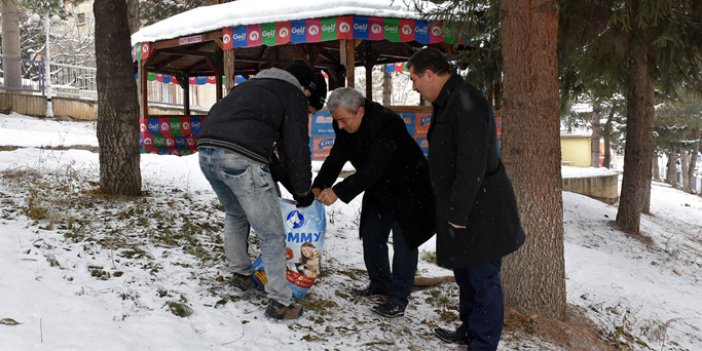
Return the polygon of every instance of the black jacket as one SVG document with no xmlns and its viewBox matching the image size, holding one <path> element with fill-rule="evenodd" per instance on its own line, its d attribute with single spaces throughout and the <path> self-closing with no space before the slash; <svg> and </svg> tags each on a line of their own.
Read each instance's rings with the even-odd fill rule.
<svg viewBox="0 0 702 351">
<path fill-rule="evenodd" d="M 309 191 L 311 180 L 311 167 L 308 130 L 308 101 L 295 81 L 276 78 L 274 74 L 272 78 L 261 78 L 251 79 L 235 87 L 228 95 L 213 106 L 204 122 L 198 142 L 199 147 L 205 146 L 223 148 L 237 153 L 256 161 L 269 164 L 276 146 L 282 163 L 288 171 L 289 180 L 296 194 L 303 195 Z M 285 72 L 277 69 L 275 72 L 285 78 Z"/>
<path fill-rule="evenodd" d="M 525 239 L 518 214 L 513 188 L 498 157 L 496 139 L 495 120 L 484 96 L 480 91 L 457 76 L 452 76 L 443 88 L 433 105 L 432 120 L 428 134 L 429 148 L 429 161 L 432 186 L 435 194 L 437 226 L 437 264 L 447 268 L 462 268 L 474 266 L 507 255 L 521 246 Z M 468 227 L 465 229 L 453 229 L 447 222 Z"/>
<path fill-rule="evenodd" d="M 376 103 L 365 101 L 365 112 L 360 128 L 356 133 L 351 134 L 339 129 L 336 121 L 332 122 L 336 137 L 330 152 L 313 184 L 313 188 L 323 189 L 333 186 L 344 164 L 349 160 L 357 171 L 332 187 L 338 198 L 347 203 L 364 191 L 364 208 L 369 201 L 377 201 L 391 212 L 401 227 L 409 244 L 415 247 L 419 246 L 434 234 L 434 205 L 429 178 L 427 161 L 417 144 L 409 134 L 402 119 L 398 115 Z"/>
</svg>

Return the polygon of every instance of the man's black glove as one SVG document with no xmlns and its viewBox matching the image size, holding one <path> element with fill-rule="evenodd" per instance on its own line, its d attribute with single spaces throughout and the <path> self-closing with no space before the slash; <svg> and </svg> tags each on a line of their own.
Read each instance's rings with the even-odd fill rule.
<svg viewBox="0 0 702 351">
<path fill-rule="evenodd" d="M 293 197 L 296 202 L 296 207 L 307 207 L 311 205 L 315 199 L 314 193 L 310 192 L 309 191 L 306 195 L 300 196 L 293 196 Z"/>
</svg>

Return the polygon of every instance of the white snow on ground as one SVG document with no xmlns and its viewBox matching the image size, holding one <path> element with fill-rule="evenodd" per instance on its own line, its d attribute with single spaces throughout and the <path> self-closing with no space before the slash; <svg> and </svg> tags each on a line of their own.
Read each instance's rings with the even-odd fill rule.
<svg viewBox="0 0 702 351">
<path fill-rule="evenodd" d="M 47 150 L 37 146 L 97 145 L 93 123 L 39 119 L 16 115 L 0 115 L 0 146 L 20 146 L 0 152 L 0 320 L 9 317 L 20 325 L 0 325 L 0 350 L 331 350 L 457 350 L 430 336 L 433 326 L 452 326 L 457 315 L 457 290 L 452 282 L 414 293 L 406 317 L 389 321 L 368 312 L 371 302 L 348 295 L 349 289 L 367 284 L 357 232 L 360 197 L 348 205 L 339 202 L 329 208 L 322 276 L 305 299 L 306 314 L 299 321 L 273 322 L 263 316 L 266 298 L 256 294 L 237 292 L 222 281 L 227 275 L 221 255 L 221 212 L 215 208 L 216 198 L 199 170 L 196 154 L 186 157 L 142 155 L 143 198 L 128 200 L 93 195 L 98 178 L 98 154 L 83 150 Z M 699 296 L 702 274 L 702 197 L 687 194 L 655 182 L 652 191 L 652 216 L 642 216 L 642 230 L 651 243 L 628 237 L 610 226 L 618 208 L 574 193 L 564 193 L 565 253 L 568 303 L 583 307 L 601 330 L 635 350 L 702 350 L 702 307 Z M 513 332 L 506 332 L 498 350 L 561 350 L 548 342 Z M 432 240 L 421 247 L 419 276 L 451 275 L 427 260 L 436 245 Z M 194 312 L 187 318 L 172 313 L 168 303 L 182 303 Z M 46 209 L 45 219 L 29 219 L 29 209 Z"/>
</svg>

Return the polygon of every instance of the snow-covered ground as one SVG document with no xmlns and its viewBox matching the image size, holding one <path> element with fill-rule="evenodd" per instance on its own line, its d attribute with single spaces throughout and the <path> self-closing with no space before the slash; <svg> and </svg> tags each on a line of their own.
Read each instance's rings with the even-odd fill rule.
<svg viewBox="0 0 702 351">
<path fill-rule="evenodd" d="M 0 117 L 0 350 L 369 350 L 458 350 L 431 337 L 433 326 L 453 326 L 457 318 L 457 290 L 452 282 L 414 292 L 405 318 L 387 320 L 368 312 L 372 302 L 349 295 L 349 289 L 367 285 L 357 232 L 360 197 L 348 205 L 339 202 L 327 209 L 328 224 L 323 259 L 323 274 L 303 302 L 307 311 L 299 321 L 275 322 L 263 317 L 266 297 L 253 293 L 243 294 L 227 286 L 220 235 L 222 216 L 211 188 L 199 170 L 196 154 L 186 157 L 142 155 L 143 198 L 127 199 L 101 196 L 95 191 L 98 179 L 98 154 L 86 150 L 39 148 L 78 145 L 97 146 L 94 123 L 42 120 L 13 114 Z M 702 350 L 702 306 L 700 292 L 702 273 L 702 198 L 655 183 L 652 190 L 652 215 L 642 217 L 642 229 L 649 241 L 631 238 L 611 227 L 617 208 L 574 193 L 563 193 L 568 304 L 581 307 L 607 337 L 635 350 Z M 507 329 L 499 350 L 565 350 L 535 336 Z M 434 248 L 433 239 L 421 247 L 419 275 L 429 277 L 452 274 L 430 263 Z"/>
</svg>

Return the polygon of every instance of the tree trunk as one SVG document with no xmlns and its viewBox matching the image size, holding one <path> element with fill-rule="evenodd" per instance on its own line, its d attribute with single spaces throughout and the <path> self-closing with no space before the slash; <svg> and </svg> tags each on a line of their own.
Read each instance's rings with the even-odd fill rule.
<svg viewBox="0 0 702 351">
<path fill-rule="evenodd" d="M 2 10 L 2 45 L 3 65 L 4 87 L 11 89 L 16 89 L 21 87 L 22 83 L 21 60 L 20 36 L 19 19 L 19 11 L 17 5 L 16 0 L 1 0 Z"/>
<path fill-rule="evenodd" d="M 684 190 L 689 193 L 691 190 L 690 183 L 690 179 L 688 171 L 689 164 L 688 161 L 688 156 L 687 151 L 681 148 L 680 153 L 681 176 L 682 180 L 682 186 Z"/>
<path fill-rule="evenodd" d="M 666 167 L 666 183 L 670 184 L 671 186 L 675 187 L 677 186 L 676 171 L 676 162 L 677 158 L 675 150 L 670 150 L 667 155 L 668 159 Z"/>
<path fill-rule="evenodd" d="M 648 49 L 640 35 L 637 31 L 632 31 L 629 38 L 628 59 L 629 64 L 628 75 L 627 110 L 627 118 L 624 167 L 620 200 L 616 222 L 621 229 L 631 234 L 639 234 L 640 228 L 640 218 L 646 198 L 646 192 L 650 191 L 651 172 L 650 159 L 653 149 L 653 127 L 654 103 L 653 98 L 654 86 L 649 74 Z M 638 1 L 633 1 L 631 13 L 637 13 L 639 5 Z"/>
<path fill-rule="evenodd" d="M 653 179 L 657 181 L 660 181 L 660 177 L 659 160 L 659 156 L 654 151 L 654 154 L 652 158 L 652 165 Z"/>
<path fill-rule="evenodd" d="M 599 100 L 594 96 L 592 96 L 593 106 L 593 111 L 591 121 L 592 134 L 591 137 L 591 166 L 596 168 L 600 168 L 600 147 L 601 129 L 600 122 L 602 114 L 602 106 Z"/>
<path fill-rule="evenodd" d="M 611 145 L 612 123 L 613 119 L 616 109 L 616 105 L 613 105 L 607 120 L 605 124 L 603 133 L 604 147 L 604 152 L 603 167 L 610 168 L 611 160 Z"/>
<path fill-rule="evenodd" d="M 558 81 L 558 69 L 556 52 L 558 21 L 558 4 L 556 0 L 525 1 L 517 0 L 503 0 L 501 4 L 504 69 L 503 114 L 503 155 L 505 164 L 514 186 L 521 218 L 527 239 L 522 248 L 506 258 L 502 274 L 506 300 L 509 305 L 528 314 L 538 314 L 549 318 L 564 319 L 566 307 L 563 232 L 562 184 L 560 169 L 561 154 L 559 136 L 560 123 Z"/>
<path fill-rule="evenodd" d="M 695 170 L 697 166 L 697 156 L 700 150 L 700 129 L 694 129 L 692 132 L 692 136 L 693 140 L 699 141 L 695 143 L 692 149 L 691 158 L 689 162 L 688 173 L 688 177 L 691 183 L 691 189 L 692 187 L 692 182 L 696 182 L 695 174 Z M 698 193 L 702 193 L 701 189 L 696 189 Z M 692 189 L 689 190 L 692 192 Z M 696 183 L 695 184 L 696 187 Z"/>
<path fill-rule="evenodd" d="M 393 91 L 392 80 L 392 75 L 386 71 L 383 73 L 382 94 L 382 100 L 384 106 L 390 106 L 392 103 L 392 95 Z"/>
<path fill-rule="evenodd" d="M 127 13 L 128 23 L 130 34 L 137 32 L 141 28 L 141 24 L 139 14 L 139 0 L 126 0 L 127 6 Z"/>
<path fill-rule="evenodd" d="M 118 1 L 96 1 L 93 6 L 95 18 L 95 41 L 97 69 L 98 110 L 97 133 L 100 149 L 100 185 L 103 192 L 118 195 L 139 195 L 141 191 L 140 158 L 138 142 L 139 134 L 137 93 L 130 53 L 130 39 L 129 28 L 123 24 L 127 21 L 127 9 L 125 0 Z"/>
</svg>

